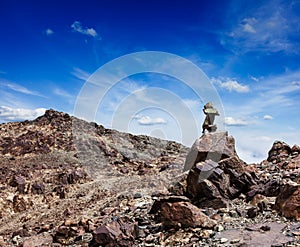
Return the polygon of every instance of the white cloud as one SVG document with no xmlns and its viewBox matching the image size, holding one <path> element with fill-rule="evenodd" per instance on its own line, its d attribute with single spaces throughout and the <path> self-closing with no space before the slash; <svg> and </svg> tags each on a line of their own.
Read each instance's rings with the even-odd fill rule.
<svg viewBox="0 0 300 247">
<path fill-rule="evenodd" d="M 248 23 L 243 26 L 245 32 L 254 33 L 256 32 L 254 28 L 249 24 Z"/>
<path fill-rule="evenodd" d="M 54 31 L 53 30 L 48 28 L 48 29 L 45 30 L 45 34 L 48 36 L 50 36 L 54 34 Z"/>
<path fill-rule="evenodd" d="M 76 21 L 71 25 L 71 28 L 76 32 L 86 35 L 94 37 L 94 38 L 98 36 L 98 35 L 95 29 L 91 28 L 83 27 L 81 23 L 82 22 Z"/>
<path fill-rule="evenodd" d="M 225 124 L 228 126 L 245 126 L 250 124 L 250 122 L 249 122 L 245 119 L 241 118 L 225 117 Z"/>
<path fill-rule="evenodd" d="M 161 118 L 152 118 L 149 116 L 143 116 L 137 115 L 132 118 L 137 119 L 137 122 L 141 125 L 152 125 L 161 124 L 165 124 L 168 122 L 165 119 Z"/>
<path fill-rule="evenodd" d="M 263 119 L 266 120 L 272 120 L 274 118 L 270 115 L 264 115 Z"/>
<path fill-rule="evenodd" d="M 211 81 L 222 88 L 223 88 L 229 91 L 230 92 L 234 91 L 240 93 L 245 93 L 250 91 L 248 86 L 247 85 L 243 85 L 241 84 L 237 81 L 233 79 L 227 78 L 212 78 Z"/>
<path fill-rule="evenodd" d="M 39 108 L 31 110 L 32 109 L 14 108 L 13 108 L 5 106 L 0 106 L 0 121 L 2 122 L 11 121 L 24 120 L 28 120 L 33 119 L 39 116 L 44 114 L 46 110 L 45 108 Z"/>
<path fill-rule="evenodd" d="M 37 96 L 44 97 L 44 96 L 37 92 L 29 89 L 25 87 L 18 84 L 7 81 L 3 80 L 5 81 L 0 82 L 0 87 L 3 87 L 12 90 L 16 92 L 22 93 L 24 94 Z"/>
</svg>

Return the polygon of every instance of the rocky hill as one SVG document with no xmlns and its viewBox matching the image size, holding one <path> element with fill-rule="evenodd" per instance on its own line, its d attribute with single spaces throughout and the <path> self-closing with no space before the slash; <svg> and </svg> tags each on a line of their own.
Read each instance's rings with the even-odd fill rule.
<svg viewBox="0 0 300 247">
<path fill-rule="evenodd" d="M 0 246 L 223 246 L 300 246 L 300 190 L 299 186 L 300 149 L 297 145 L 290 147 L 282 142 L 275 142 L 269 153 L 268 159 L 258 164 L 247 164 L 241 160 L 235 150 L 234 139 L 225 132 L 208 133 L 200 137 L 190 149 L 177 143 L 146 136 L 139 136 L 108 129 L 94 123 L 89 123 L 61 112 L 49 110 L 44 115 L 34 120 L 0 125 Z"/>
</svg>

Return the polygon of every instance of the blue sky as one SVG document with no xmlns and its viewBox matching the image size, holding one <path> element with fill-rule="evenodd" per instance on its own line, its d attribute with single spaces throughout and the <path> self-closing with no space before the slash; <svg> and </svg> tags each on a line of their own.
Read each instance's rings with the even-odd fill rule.
<svg viewBox="0 0 300 247">
<path fill-rule="evenodd" d="M 30 119 L 42 114 L 45 109 L 51 108 L 72 114 L 79 93 L 89 77 L 105 64 L 121 56 L 135 52 L 148 51 L 160 51 L 174 54 L 189 60 L 201 68 L 220 97 L 225 115 L 226 130 L 235 137 L 239 155 L 248 162 L 257 162 L 266 157 L 268 151 L 275 140 L 282 140 L 291 145 L 300 144 L 299 115 L 300 97 L 300 1 L 200 1 L 194 0 L 178 1 L 138 0 L 64 1 L 27 1 L 1 0 L 0 5 L 0 122 L 15 121 Z M 202 109 L 204 103 L 196 97 L 191 89 L 176 79 L 169 76 L 152 73 L 145 73 L 130 76 L 113 87 L 100 105 L 95 121 L 105 126 L 135 133 L 143 133 L 184 142 L 188 146 L 201 134 L 191 129 L 187 139 L 182 138 L 180 127 L 184 122 L 182 109 L 169 113 L 165 96 L 176 97 L 187 106 L 193 117 L 199 124 L 200 132 L 203 119 Z M 158 107 L 148 107 L 144 103 L 144 108 L 129 117 L 123 125 L 120 123 L 128 113 L 124 104 L 143 104 L 136 100 L 137 96 L 145 103 L 151 98 L 162 102 Z M 156 87 L 157 91 L 145 90 Z"/>
</svg>

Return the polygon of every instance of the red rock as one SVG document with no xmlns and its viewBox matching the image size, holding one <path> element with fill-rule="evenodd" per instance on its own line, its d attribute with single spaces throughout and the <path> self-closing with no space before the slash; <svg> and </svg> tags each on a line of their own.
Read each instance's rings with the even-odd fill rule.
<svg viewBox="0 0 300 247">
<path fill-rule="evenodd" d="M 163 224 L 167 226 L 178 226 L 179 224 L 184 227 L 196 227 L 211 228 L 215 226 L 217 222 L 211 219 L 202 212 L 199 208 L 188 202 L 163 202 L 161 206 L 161 216 Z"/>
<path fill-rule="evenodd" d="M 300 184 L 286 184 L 276 199 L 275 205 L 275 209 L 282 213 L 282 215 L 288 218 L 293 218 L 297 220 L 300 220 Z"/>
</svg>

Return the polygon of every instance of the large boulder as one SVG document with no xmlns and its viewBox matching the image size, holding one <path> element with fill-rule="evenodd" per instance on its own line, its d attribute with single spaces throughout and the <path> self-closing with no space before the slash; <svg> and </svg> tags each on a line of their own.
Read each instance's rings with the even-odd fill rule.
<svg viewBox="0 0 300 247">
<path fill-rule="evenodd" d="M 200 209 L 189 202 L 164 202 L 161 206 L 161 213 L 162 221 L 165 226 L 174 226 L 191 227 L 213 228 L 217 222 L 211 219 L 203 213 Z"/>
<path fill-rule="evenodd" d="M 190 170 L 187 179 L 187 195 L 196 206 L 201 207 L 210 207 L 215 208 L 228 207 L 228 199 L 233 199 L 240 195 L 241 192 L 246 193 L 251 186 L 255 185 L 258 178 L 256 177 L 255 172 L 253 172 L 248 168 L 246 163 L 241 160 L 238 156 L 235 149 L 235 141 L 232 136 L 228 136 L 228 132 L 218 132 L 201 135 L 203 136 L 196 140 L 187 156 L 185 164 L 185 170 Z"/>
<path fill-rule="evenodd" d="M 204 206 L 216 208 L 225 207 L 228 205 L 227 201 L 224 197 L 229 187 L 229 177 L 224 171 L 220 169 L 218 163 L 211 160 L 206 161 L 197 163 L 190 171 L 187 178 L 187 194 L 192 200 L 194 204 L 200 207 Z"/>
<path fill-rule="evenodd" d="M 218 162 L 223 159 L 235 156 L 237 155 L 235 148 L 235 141 L 232 136 L 228 136 L 228 132 L 215 132 L 213 133 L 208 133 L 204 134 L 196 140 L 188 154 L 186 158 L 184 169 L 186 171 L 192 168 L 196 163 L 210 159 L 216 162 Z"/>
<path fill-rule="evenodd" d="M 152 214 L 156 214 L 158 220 L 162 222 L 165 227 L 192 227 L 211 228 L 216 225 L 216 221 L 212 220 L 206 215 L 197 207 L 190 202 L 189 199 L 183 196 L 164 196 L 166 197 L 161 197 L 156 200 L 153 205 L 149 213 Z"/>
<path fill-rule="evenodd" d="M 271 162 L 277 163 L 281 161 L 283 159 L 291 154 L 292 150 L 290 146 L 284 142 L 280 141 L 275 141 L 272 147 L 268 153 L 268 158 L 267 160 Z"/>
<path fill-rule="evenodd" d="M 280 193 L 276 199 L 275 205 L 275 209 L 282 213 L 282 215 L 288 218 L 293 218 L 297 220 L 300 220 L 300 184 L 294 183 L 290 183 L 286 184 L 282 189 Z"/>
</svg>

